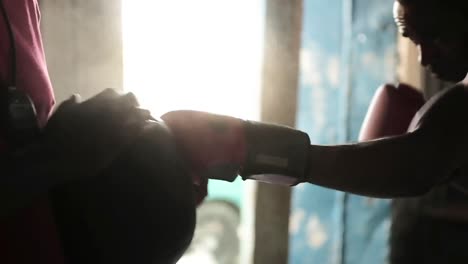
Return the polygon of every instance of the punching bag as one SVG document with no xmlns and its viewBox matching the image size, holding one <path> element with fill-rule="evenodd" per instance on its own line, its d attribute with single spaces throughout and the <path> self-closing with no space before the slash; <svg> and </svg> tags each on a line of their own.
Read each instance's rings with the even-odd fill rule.
<svg viewBox="0 0 468 264">
<path fill-rule="evenodd" d="M 195 226 L 195 201 L 192 180 L 188 174 L 184 163 L 178 155 L 171 133 L 163 123 L 150 121 L 147 125 L 144 133 L 139 140 L 116 160 L 112 165 L 101 174 L 89 179 L 72 182 L 55 190 L 52 195 L 53 206 L 65 256 L 67 263 L 76 264 L 92 263 L 125 264 L 175 263 L 180 258 L 191 242 Z"/>
</svg>

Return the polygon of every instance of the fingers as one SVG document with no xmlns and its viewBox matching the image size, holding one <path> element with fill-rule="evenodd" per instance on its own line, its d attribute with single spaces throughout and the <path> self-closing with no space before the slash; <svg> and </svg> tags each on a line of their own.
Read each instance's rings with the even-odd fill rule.
<svg viewBox="0 0 468 264">
<path fill-rule="evenodd" d="M 151 116 L 151 112 L 148 110 L 140 108 L 134 108 L 132 109 L 126 113 L 124 113 L 124 120 L 121 120 L 124 122 L 124 126 L 133 125 L 137 125 L 144 126 L 145 122 L 149 120 L 156 120 Z"/>
<path fill-rule="evenodd" d="M 75 106 L 81 102 L 81 96 L 78 94 L 73 94 L 70 98 L 64 101 L 58 106 L 57 111 L 60 109 L 61 110 L 69 109 L 71 107 Z"/>
<path fill-rule="evenodd" d="M 122 96 L 114 90 L 109 88 L 107 89 L 86 101 L 85 104 L 94 105 L 98 108 L 106 108 L 115 109 L 122 108 L 122 105 L 119 104 L 118 99 Z"/>
<path fill-rule="evenodd" d="M 92 114 L 96 120 L 100 119 L 117 129 L 121 126 L 122 130 L 128 124 L 139 124 L 143 127 L 145 121 L 154 119 L 151 115 L 150 111 L 140 108 L 136 96 L 132 93 L 121 94 L 114 90 L 108 88 L 85 102 L 78 108 L 85 114 Z M 76 96 L 71 98 L 69 103 L 79 101 L 79 97 Z"/>
<path fill-rule="evenodd" d="M 98 94 L 92 98 L 90 99 L 98 99 L 96 100 L 105 99 L 114 99 L 118 97 L 120 95 L 115 90 L 111 88 L 108 88 Z"/>
<path fill-rule="evenodd" d="M 62 105 L 66 107 L 67 106 L 71 105 L 75 105 L 81 102 L 81 96 L 78 94 L 73 94 L 71 97 L 63 102 Z"/>
<path fill-rule="evenodd" d="M 108 109 L 108 110 L 117 114 L 122 114 L 130 110 L 139 106 L 138 100 L 137 100 L 136 96 L 132 93 L 121 94 L 112 89 L 106 89 L 86 102 L 86 104 L 92 105 L 96 105 L 97 108 Z"/>
<path fill-rule="evenodd" d="M 117 100 L 123 105 L 129 107 L 138 107 L 139 105 L 139 103 L 136 97 L 133 93 L 128 93 L 124 95 L 121 95 Z"/>
<path fill-rule="evenodd" d="M 136 114 L 145 120 L 156 120 L 153 116 L 152 118 L 151 112 L 149 110 L 141 108 L 135 108 L 137 113 Z"/>
<path fill-rule="evenodd" d="M 146 110 L 138 108 L 134 108 L 131 112 L 127 113 L 124 117 L 125 119 L 121 121 L 120 126 L 119 132 L 118 132 L 121 136 L 122 141 L 120 142 L 123 146 L 136 140 L 143 132 L 147 126 L 148 120 L 152 119 L 150 112 Z"/>
<path fill-rule="evenodd" d="M 70 100 L 74 103 L 76 104 L 81 102 L 82 100 L 81 96 L 78 94 L 74 94 L 68 99 Z"/>
<path fill-rule="evenodd" d="M 132 93 L 131 92 L 124 94 L 119 93 L 113 89 L 109 88 L 107 88 L 102 92 L 95 96 L 94 99 L 99 100 L 103 100 L 108 101 L 106 100 L 114 101 L 114 100 L 121 104 L 125 106 L 130 106 L 134 107 L 139 106 L 138 100 L 137 100 L 136 96 Z"/>
</svg>

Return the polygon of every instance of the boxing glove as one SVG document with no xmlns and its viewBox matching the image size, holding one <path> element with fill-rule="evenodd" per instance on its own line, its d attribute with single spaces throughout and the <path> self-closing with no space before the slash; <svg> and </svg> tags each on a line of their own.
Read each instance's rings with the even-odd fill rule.
<svg viewBox="0 0 468 264">
<path fill-rule="evenodd" d="M 406 133 L 413 118 L 419 109 L 424 105 L 425 101 L 421 92 L 410 86 L 405 84 L 400 84 L 396 86 L 389 84 L 385 84 L 377 90 L 372 100 L 366 116 L 360 131 L 359 140 L 363 141 L 375 139 L 383 137 Z"/>
<path fill-rule="evenodd" d="M 244 180 L 251 179 L 275 184 L 294 185 L 303 181 L 306 175 L 310 142 L 308 134 L 285 126 L 244 120 L 237 118 L 209 113 L 196 111 L 181 110 L 167 113 L 161 117 L 172 133 L 181 154 L 187 163 L 192 175 L 196 178 L 200 188 L 204 188 L 207 179 L 216 179 L 233 182 L 239 174 Z"/>
</svg>

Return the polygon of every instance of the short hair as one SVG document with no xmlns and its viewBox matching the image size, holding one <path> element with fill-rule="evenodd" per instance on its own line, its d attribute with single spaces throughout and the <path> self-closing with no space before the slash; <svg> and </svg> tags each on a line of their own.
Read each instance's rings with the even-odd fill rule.
<svg viewBox="0 0 468 264">
<path fill-rule="evenodd" d="M 468 16 L 465 15 L 468 13 L 468 0 L 394 0 L 399 2 L 400 4 L 416 11 L 422 8 L 426 7 L 430 10 L 436 14 L 435 16 L 431 16 L 430 19 L 439 19 L 445 20 L 441 22 L 447 22 L 447 20 L 452 20 L 452 22 L 461 23 L 460 27 L 468 28 L 464 27 L 468 21 Z M 443 15 L 442 17 L 438 18 L 437 14 Z"/>
<path fill-rule="evenodd" d="M 445 7 L 447 11 L 448 10 L 451 10 L 461 12 L 467 12 L 468 10 L 468 1 L 464 0 L 395 0 L 397 1 L 404 5 L 427 5 L 432 4 L 436 5 L 440 7 Z"/>
</svg>

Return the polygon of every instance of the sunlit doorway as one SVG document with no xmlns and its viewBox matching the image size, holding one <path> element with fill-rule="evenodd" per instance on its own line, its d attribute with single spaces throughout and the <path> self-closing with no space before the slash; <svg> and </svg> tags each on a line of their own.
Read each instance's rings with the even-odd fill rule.
<svg viewBox="0 0 468 264">
<path fill-rule="evenodd" d="M 264 17 L 264 0 L 122 0 L 123 8 L 124 90 L 135 92 L 142 106 L 151 110 L 154 117 L 158 117 L 168 111 L 180 109 L 188 109 L 201 110 L 255 120 L 259 118 L 261 64 L 262 60 Z M 239 261 L 240 242 L 242 234 L 241 213 L 244 206 L 245 184 L 240 181 L 229 183 L 212 181 L 209 185 L 209 197 L 198 212 L 198 225 L 194 242 L 188 253 L 179 263 L 231 264 Z M 243 237 L 243 243 L 247 243 L 248 238 Z"/>
<path fill-rule="evenodd" d="M 123 0 L 124 84 L 126 90 L 136 92 L 142 104 L 150 108 L 155 116 L 170 110 L 184 108 L 203 110 L 249 118 L 257 118 L 259 110 L 260 71 L 263 42 L 263 24 L 262 0 L 257 0 Z"/>
</svg>

